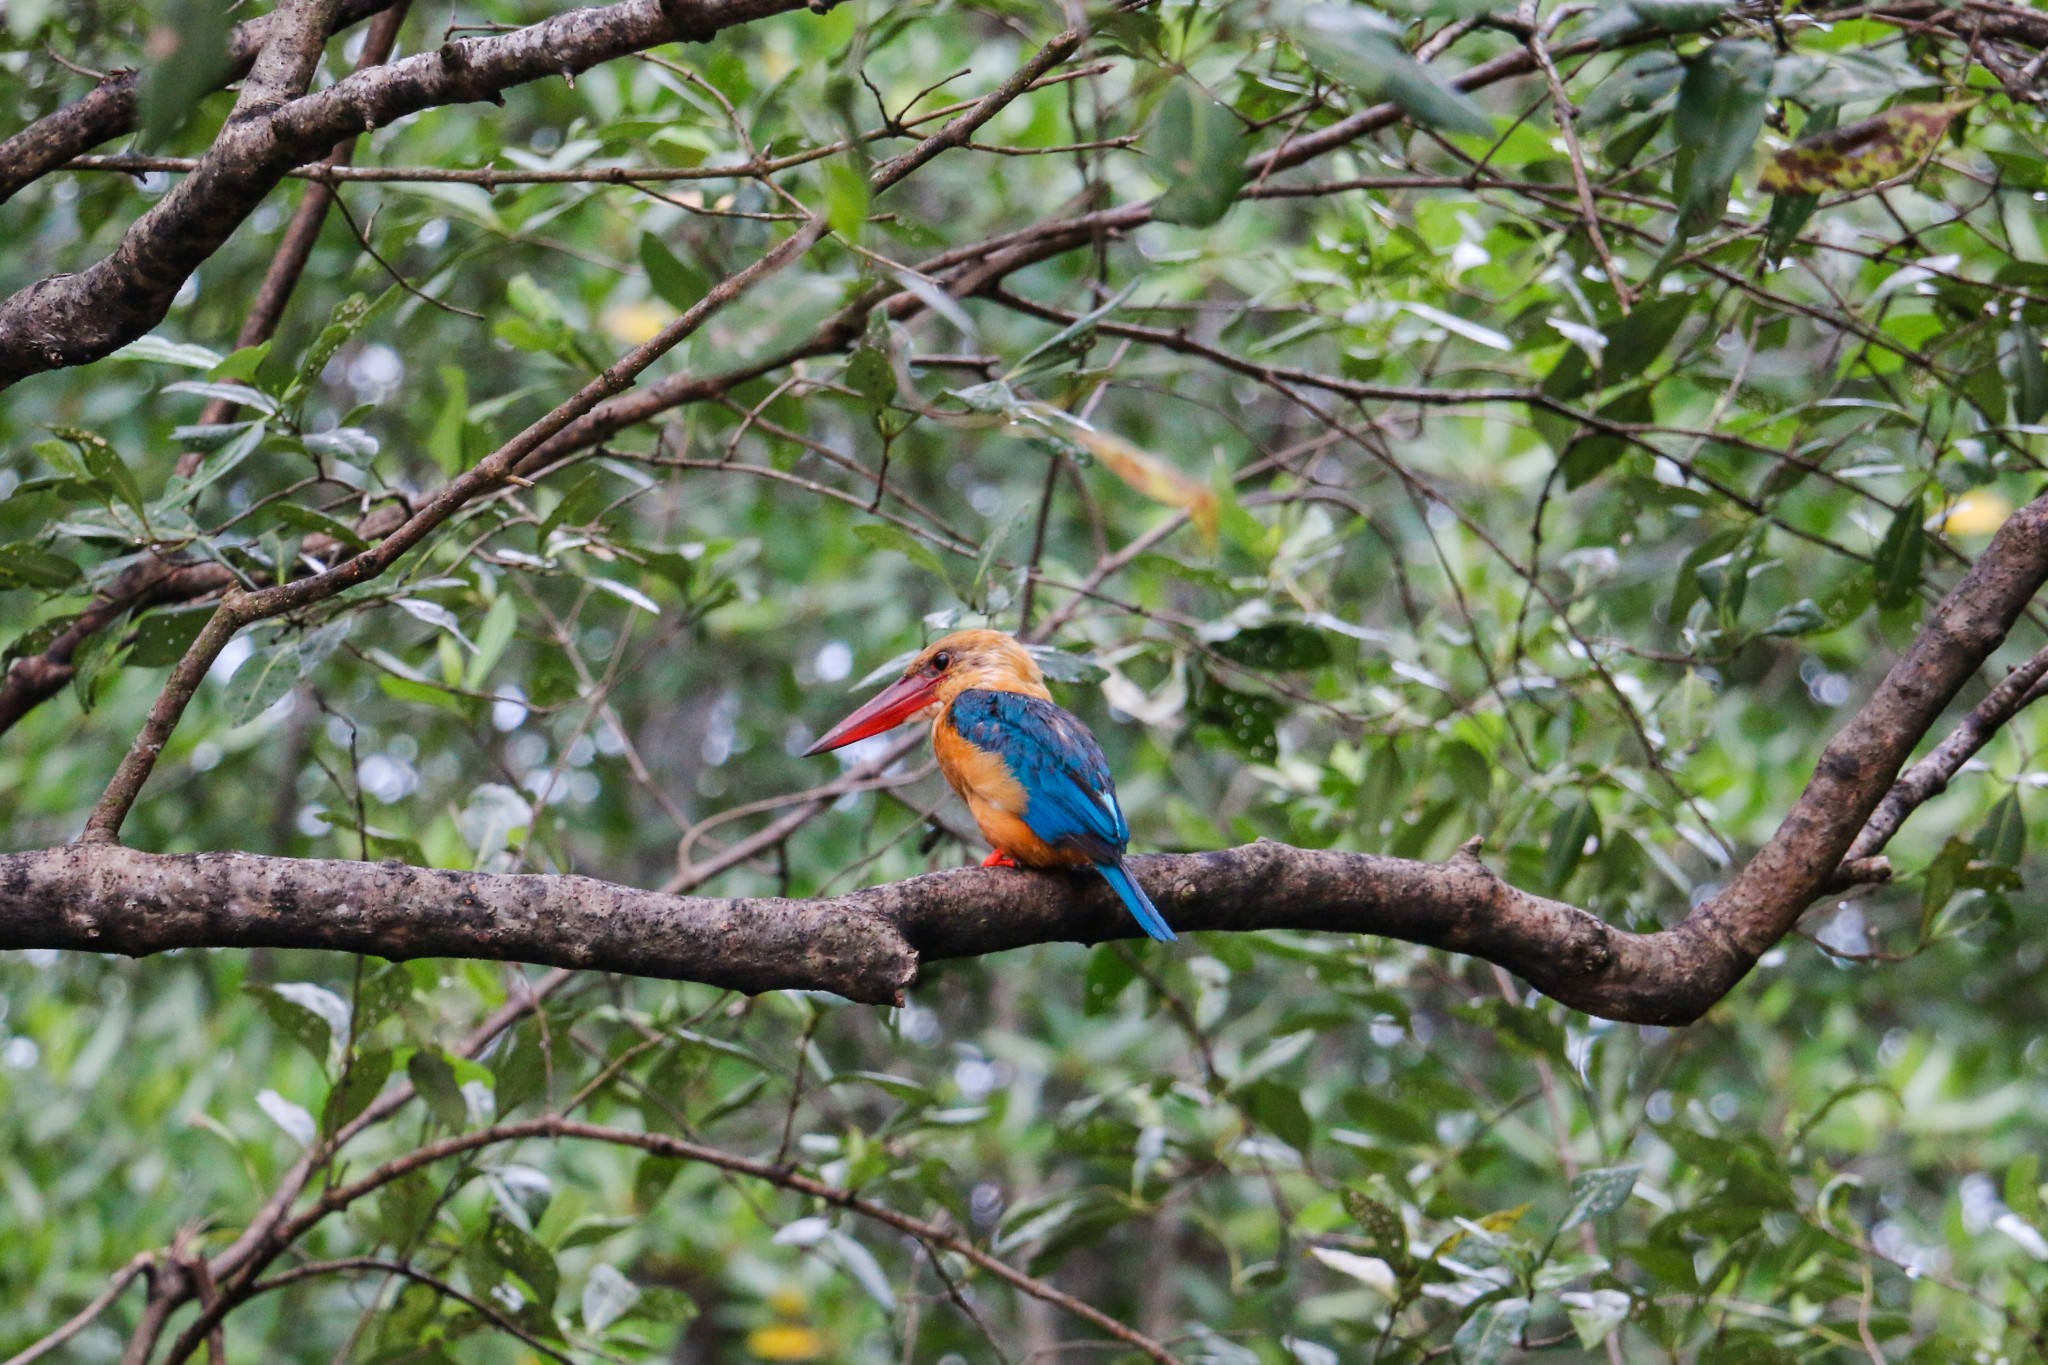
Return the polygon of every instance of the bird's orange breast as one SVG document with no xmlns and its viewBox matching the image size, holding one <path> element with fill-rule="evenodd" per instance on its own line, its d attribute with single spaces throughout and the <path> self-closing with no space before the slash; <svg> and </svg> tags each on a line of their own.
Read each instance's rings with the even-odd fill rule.
<svg viewBox="0 0 2048 1365">
<path fill-rule="evenodd" d="M 1032 831 L 1026 820 L 1031 798 L 1000 755 L 979 748 L 958 731 L 947 712 L 942 712 L 933 729 L 934 750 L 941 770 L 954 790 L 963 798 L 985 838 L 996 849 L 1007 854 L 1020 865 L 1036 867 L 1088 866 L 1088 859 L 1072 850 L 1053 847 Z"/>
</svg>

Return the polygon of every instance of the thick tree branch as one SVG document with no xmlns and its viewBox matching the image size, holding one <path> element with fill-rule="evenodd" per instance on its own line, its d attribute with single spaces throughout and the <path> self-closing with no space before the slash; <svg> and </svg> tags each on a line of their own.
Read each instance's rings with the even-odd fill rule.
<svg viewBox="0 0 2048 1365">
<path fill-rule="evenodd" d="M 681 374 L 604 401 L 520 458 L 514 474 L 533 478 L 568 456 L 596 445 L 621 430 L 682 406 L 720 399 L 741 385 L 810 357 L 838 353 L 860 336 L 870 309 L 889 295 L 878 290 L 872 298 L 825 321 L 811 337 L 775 355 L 712 375 Z M 233 583 L 232 575 L 220 565 L 163 565 L 154 561 L 129 571 L 101 594 L 101 600 L 36 657 L 17 661 L 0 681 L 0 735 L 37 705 L 60 692 L 73 675 L 72 656 L 86 641 L 132 610 L 200 600 L 218 594 Z M 989 95 L 952 109 L 979 127 L 1004 104 L 1056 77 L 1034 76 L 1071 54 L 1077 37 L 1072 31 L 1057 36 L 1017 75 Z M 370 540 L 397 529 L 385 506 L 357 525 L 357 533 Z M 340 560 L 354 553 L 346 548 L 309 541 L 308 549 L 318 557 Z M 936 140 L 950 133 L 950 126 L 919 147 L 935 155 L 961 139 Z M 877 168 L 875 183 L 887 187 L 916 167 L 893 173 L 889 165 Z M 201 421 L 225 420 L 226 401 L 211 400 Z M 254 344 L 251 331 L 263 307 L 259 306 L 238 345 Z M 916 297 L 906 292 L 892 296 L 909 307 Z M 179 577 L 164 577 L 166 567 L 179 568 Z M 266 276 L 264 291 L 270 294 L 272 276 Z"/>
<path fill-rule="evenodd" d="M 236 853 L 166 857 L 100 843 L 0 857 L 0 947 L 48 946 L 145 955 L 178 946 L 283 946 L 312 934 L 306 944 L 401 959 L 438 956 L 481 957 L 684 979 L 751 992 L 804 985 L 872 1003 L 893 1000 L 915 975 L 915 957 L 902 933 L 864 901 L 721 900 L 646 893 L 582 877 L 443 872 L 404 866 L 261 857 Z"/>
<path fill-rule="evenodd" d="M 1054 941 L 1101 941 L 1133 932 L 1114 897 L 1091 879 L 991 870 L 952 871 L 818 901 L 668 897 L 578 877 L 500 876 L 229 853 L 161 857 L 99 843 L 0 857 L 0 948 L 51 947 L 142 955 L 174 947 L 313 946 L 390 957 L 449 956 L 526 961 L 699 981 L 744 990 L 818 988 L 871 1004 L 897 1001 L 925 962 Z M 1666 931 L 1631 934 L 1574 907 L 1513 889 L 1487 869 L 1471 848 L 1442 865 L 1265 843 L 1210 853 L 1135 859 L 1133 866 L 1175 926 L 1188 930 L 1299 929 L 1378 934 L 1476 956 L 1507 968 L 1566 1005 L 1607 1018 L 1659 1024 L 1690 1023 L 1726 994 L 1840 876 L 1845 857 L 1914 747 L 2048 579 L 2048 495 L 2015 512 L 1975 565 L 1931 613 L 1917 638 L 1824 752 L 1815 775 L 1775 835 L 1726 890 Z"/>
<path fill-rule="evenodd" d="M 308 184 L 258 290 L 256 298 L 235 342 L 237 350 L 258 345 L 272 337 L 313 251 L 338 190 L 331 182 L 314 180 Z M 389 59 L 409 7 L 409 0 L 400 0 L 378 16 L 369 30 L 355 68 L 360 71 L 380 65 Z M 233 421 L 239 408 L 228 399 L 215 397 L 204 407 L 198 425 L 215 425 Z M 357 138 L 349 137 L 338 143 L 320 165 L 329 169 L 346 166 L 354 155 Z M 204 451 L 190 450 L 180 456 L 176 472 L 189 477 L 203 461 Z"/>
<path fill-rule="evenodd" d="M 541 418 L 426 499 L 401 525 L 377 545 L 319 574 L 248 593 L 231 590 L 177 665 L 154 703 L 144 725 L 88 819 L 82 837 L 87 842 L 113 842 L 196 688 L 229 640 L 243 627 L 318 603 L 382 573 L 473 499 L 520 477 L 519 470 L 561 432 L 600 403 L 630 386 L 647 368 L 757 282 L 800 258 L 831 231 L 826 219 L 818 215 L 751 263 L 726 277 L 656 335 L 627 353 Z M 1008 81 L 904 157 L 875 169 L 868 179 L 877 192 L 888 189 L 957 141 L 953 129 L 979 127 L 1078 47 L 1083 35 L 1070 29 L 1048 43 Z M 395 68 L 387 67 L 365 74 L 380 75 Z"/>
<path fill-rule="evenodd" d="M 136 70 L 122 70 L 109 75 L 86 96 L 32 123 L 0 143 L 0 203 L 4 203 L 19 190 L 92 147 L 135 130 L 141 77 Z M 266 15 L 236 25 L 229 35 L 227 70 L 223 85 L 247 76 L 268 39 L 272 16 Z M 340 31 L 390 6 L 393 0 L 339 0 L 328 33 Z"/>
<path fill-rule="evenodd" d="M 349 137 L 427 108 L 466 101 L 495 100 L 504 89 L 535 80 L 579 73 L 606 60 L 679 39 L 703 40 L 728 27 L 799 8 L 801 0 L 625 0 L 612 6 L 575 10 L 509 33 L 450 42 L 438 50 L 359 72 L 325 89 L 263 113 L 280 84 L 268 78 L 253 99 L 248 94 L 196 169 L 134 224 L 115 253 L 75 275 L 51 276 L 0 302 L 0 389 L 37 372 L 95 361 L 146 332 L 164 316 L 179 287 L 289 171 Z"/>
</svg>

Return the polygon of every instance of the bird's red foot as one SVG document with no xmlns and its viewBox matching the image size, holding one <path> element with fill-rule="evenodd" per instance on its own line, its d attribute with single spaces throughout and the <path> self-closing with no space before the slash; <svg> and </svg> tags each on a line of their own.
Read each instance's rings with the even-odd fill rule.
<svg viewBox="0 0 2048 1365">
<path fill-rule="evenodd" d="M 1019 866 L 1007 852 L 1000 850 L 995 850 L 982 863 L 982 867 L 1006 867 L 1015 868 Z"/>
</svg>

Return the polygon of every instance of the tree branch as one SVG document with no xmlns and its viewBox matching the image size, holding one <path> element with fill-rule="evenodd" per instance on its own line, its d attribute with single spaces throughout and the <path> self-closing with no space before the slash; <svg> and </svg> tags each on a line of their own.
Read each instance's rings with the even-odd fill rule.
<svg viewBox="0 0 2048 1365">
<path fill-rule="evenodd" d="M 944 872 L 824 900 L 674 898 L 579 877 L 509 876 L 241 854 L 149 855 L 102 842 L 0 857 L 0 948 L 64 948 L 143 955 L 174 947 L 317 947 L 399 958 L 446 956 L 523 961 L 703 982 L 745 991 L 821 988 L 867 1004 L 897 1002 L 925 962 L 1056 941 L 1095 942 L 1133 934 L 1114 896 L 1092 879 L 983 869 Z M 1728 993 L 1842 873 L 1845 857 L 1914 747 L 2048 579 L 2048 494 L 2015 512 L 1861 708 L 1826 747 L 1814 777 L 1777 832 L 1728 888 L 1669 929 L 1644 935 L 1617 929 L 1580 909 L 1507 886 L 1468 847 L 1445 865 L 1261 843 L 1220 852 L 1135 858 L 1133 867 L 1176 926 L 1186 930 L 1296 929 L 1377 934 L 1476 956 L 1507 968 L 1568 1006 L 1617 1021 L 1690 1023 Z"/>
<path fill-rule="evenodd" d="M 337 194 L 334 183 L 316 180 L 309 182 L 266 273 L 250 311 L 235 341 L 236 350 L 257 346 L 272 337 L 312 253 Z M 364 70 L 388 61 L 409 7 L 409 0 L 399 0 L 378 16 L 369 30 L 355 69 Z M 233 421 L 239 406 L 224 398 L 215 397 L 204 407 L 198 425 L 217 425 Z M 319 165 L 330 169 L 348 165 L 354 154 L 357 138 L 349 137 L 337 144 Z M 203 461 L 204 451 L 189 450 L 179 457 L 177 473 L 190 476 Z"/>
<path fill-rule="evenodd" d="M 1957 772 L 2019 711 L 2048 695 L 2042 679 L 2048 678 L 2048 649 L 2044 649 L 2022 664 L 1997 685 L 1932 752 L 1908 769 L 1891 788 L 1851 848 L 1850 859 L 1868 858 L 1880 853 L 1908 816 L 1922 804 L 1945 791 Z"/>
<path fill-rule="evenodd" d="M 149 1253 L 140 1253 L 114 1274 L 105 1288 L 73 1317 L 25 1349 L 7 1359 L 3 1365 L 30 1365 L 62 1346 L 90 1325 L 125 1292 L 128 1286 L 154 1264 L 154 1257 Z"/>
<path fill-rule="evenodd" d="M 574 10 L 513 32 L 450 42 L 437 50 L 356 73 L 317 93 L 268 108 L 280 84 L 268 77 L 254 98 L 248 93 L 198 166 L 131 227 L 116 252 L 75 275 L 55 275 L 0 301 L 0 389 L 38 372 L 92 362 L 142 335 L 163 318 L 178 289 L 287 173 L 349 137 L 427 108 L 465 101 L 496 100 L 506 88 L 544 78 L 577 74 L 603 61 L 674 40 L 705 40 L 724 28 L 799 8 L 802 0 L 625 0 L 607 7 Z"/>
<path fill-rule="evenodd" d="M 0 143 L 0 203 L 4 203 L 19 190 L 95 146 L 135 130 L 141 77 L 134 69 L 111 73 L 86 96 L 28 125 Z M 234 26 L 229 35 L 227 68 L 222 84 L 231 84 L 248 74 L 268 39 L 272 16 L 265 15 Z M 339 32 L 388 7 L 394 0 L 343 0 L 336 7 L 328 33 Z"/>
</svg>

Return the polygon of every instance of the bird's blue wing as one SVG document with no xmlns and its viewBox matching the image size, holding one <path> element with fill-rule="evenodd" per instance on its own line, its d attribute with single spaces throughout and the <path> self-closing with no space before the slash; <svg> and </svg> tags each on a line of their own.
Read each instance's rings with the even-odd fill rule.
<svg viewBox="0 0 2048 1365">
<path fill-rule="evenodd" d="M 1017 693 L 972 689 L 959 694 L 951 708 L 952 724 L 976 747 L 1000 755 L 1028 796 L 1028 808 L 1021 816 L 1032 831 L 1049 844 L 1073 849 L 1097 863 L 1116 863 L 1129 840 L 1129 828 L 1117 801 L 1108 763 L 1094 737 L 1080 720 L 1052 702 Z"/>
</svg>

